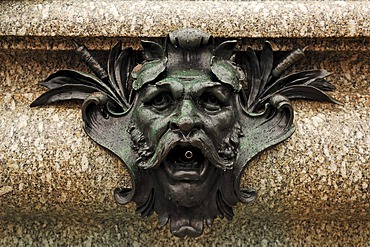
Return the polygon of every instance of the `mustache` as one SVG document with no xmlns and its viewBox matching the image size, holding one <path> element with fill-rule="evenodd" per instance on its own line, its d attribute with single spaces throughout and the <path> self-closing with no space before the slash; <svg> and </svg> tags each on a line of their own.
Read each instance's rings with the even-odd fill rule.
<svg viewBox="0 0 370 247">
<path fill-rule="evenodd" d="M 168 130 L 160 139 L 154 153 L 151 158 L 146 160 L 142 160 L 138 165 L 140 168 L 147 169 L 153 168 L 159 166 L 167 157 L 170 152 L 175 146 L 180 145 L 190 145 L 199 149 L 203 154 L 210 162 L 211 164 L 220 169 L 224 170 L 231 169 L 233 165 L 232 161 L 223 159 L 219 154 L 211 139 L 208 136 L 203 130 L 196 130 L 192 132 L 189 136 L 184 136 L 181 131 Z"/>
</svg>

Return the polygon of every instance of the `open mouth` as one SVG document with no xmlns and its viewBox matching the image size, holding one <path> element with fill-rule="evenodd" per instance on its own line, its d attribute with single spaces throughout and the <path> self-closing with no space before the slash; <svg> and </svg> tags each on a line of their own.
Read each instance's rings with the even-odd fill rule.
<svg viewBox="0 0 370 247">
<path fill-rule="evenodd" d="M 203 175 L 204 175 L 209 163 L 200 149 L 191 145 L 176 145 L 169 153 L 167 157 L 164 162 L 164 166 L 167 173 L 171 176 L 173 180 L 196 181 L 201 179 Z"/>
</svg>

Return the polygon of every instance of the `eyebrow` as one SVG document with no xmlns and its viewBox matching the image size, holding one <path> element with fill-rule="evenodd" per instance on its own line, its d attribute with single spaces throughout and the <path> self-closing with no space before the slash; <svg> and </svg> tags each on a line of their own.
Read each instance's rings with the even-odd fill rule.
<svg viewBox="0 0 370 247">
<path fill-rule="evenodd" d="M 202 81 L 197 83 L 193 85 L 192 90 L 193 91 L 195 92 L 204 91 L 208 89 L 213 88 L 218 86 L 222 86 L 223 85 L 219 82 L 215 82 L 207 80 L 208 81 Z"/>
<path fill-rule="evenodd" d="M 148 84 L 145 90 L 144 91 L 143 97 L 146 98 L 151 98 L 158 94 L 159 93 L 168 91 L 172 94 L 174 98 L 180 98 L 182 95 L 184 91 L 184 86 L 178 81 L 172 79 L 170 80 L 163 80 L 158 82 L 154 84 Z"/>
<path fill-rule="evenodd" d="M 153 85 L 148 85 L 147 91 L 144 95 L 145 97 L 149 97 L 153 94 L 163 91 L 168 90 L 172 93 L 175 98 L 179 98 L 183 96 L 184 91 L 186 87 L 185 83 L 200 79 L 196 77 L 185 77 L 187 78 L 180 77 L 175 78 L 166 78 L 162 80 L 157 82 Z M 190 94 L 198 97 L 204 92 L 213 88 L 223 86 L 223 84 L 219 82 L 215 82 L 210 80 L 201 80 L 203 81 L 198 81 L 193 84 L 190 88 Z"/>
</svg>

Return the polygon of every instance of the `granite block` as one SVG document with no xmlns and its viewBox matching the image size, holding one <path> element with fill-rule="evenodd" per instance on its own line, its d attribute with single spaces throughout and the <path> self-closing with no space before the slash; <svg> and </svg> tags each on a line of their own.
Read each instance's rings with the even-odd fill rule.
<svg viewBox="0 0 370 247">
<path fill-rule="evenodd" d="M 2 92 L 27 93 L 43 92 L 43 87 L 36 85 L 49 75 L 59 69 L 73 69 L 91 73 L 83 62 L 81 62 L 80 56 L 73 51 L 39 50 L 7 50 L 0 53 L 0 58 L 3 62 L 0 65 L 0 88 Z M 370 51 L 351 51 L 306 51 L 306 57 L 290 70 L 291 73 L 295 70 L 305 70 L 317 68 L 325 69 L 333 73 L 328 80 L 338 87 L 338 91 L 343 93 L 345 92 L 368 93 L 370 82 L 369 76 L 370 66 Z M 104 67 L 108 57 L 108 51 L 99 51 L 92 51 L 92 54 L 97 57 Z M 288 53 L 285 51 L 275 53 L 275 61 L 281 61 Z M 296 48 L 301 47 L 296 44 Z M 274 40 L 270 41 L 275 44 Z"/>
<path fill-rule="evenodd" d="M 215 221 L 212 229 L 206 228 L 203 235 L 197 239 L 187 238 L 182 239 L 172 236 L 167 228 L 158 228 L 155 221 L 151 219 L 141 219 L 137 217 L 119 214 L 113 216 L 96 214 L 91 217 L 80 218 L 70 214 L 67 218 L 43 215 L 30 219 L 17 216 L 12 220 L 0 219 L 0 245 L 5 246 L 133 246 L 256 246 L 366 246 L 370 239 L 369 222 L 359 221 L 359 222 L 335 220 L 327 221 L 313 218 L 308 220 L 291 220 L 277 221 L 272 219 L 264 221 L 237 215 L 232 222 L 228 222 L 224 219 L 219 219 Z M 243 207 L 238 207 L 238 212 L 242 209 L 248 210 Z"/>
<path fill-rule="evenodd" d="M 345 104 L 343 106 L 312 102 L 295 102 L 296 118 L 296 133 L 289 139 L 275 148 L 264 152 L 251 162 L 243 177 L 242 184 L 247 187 L 253 187 L 259 192 L 259 196 L 247 213 L 254 217 L 266 219 L 296 217 L 307 219 L 314 215 L 331 219 L 339 217 L 346 219 L 370 219 L 368 186 L 370 178 L 369 156 L 370 146 L 370 130 L 369 126 L 370 112 L 370 96 L 357 94 L 339 94 L 339 99 Z M 81 210 L 82 214 L 102 210 L 112 210 L 117 208 L 112 195 L 113 188 L 120 186 L 130 186 L 129 176 L 118 159 L 90 140 L 82 130 L 80 111 L 77 103 L 29 109 L 29 103 L 35 98 L 35 94 L 18 94 L 5 93 L 0 96 L 0 107 L 2 111 L 0 118 L 0 130 L 2 142 L 0 144 L 0 185 L 2 193 L 0 203 L 3 213 L 14 208 L 22 208 L 27 212 L 34 210 L 45 212 L 56 210 L 71 211 Z"/>
<path fill-rule="evenodd" d="M 5 36 L 27 36 L 110 37 L 164 37 L 169 31 L 186 27 L 200 28 L 218 37 L 251 37 L 255 38 L 266 37 L 287 37 L 291 38 L 304 37 L 318 37 L 322 38 L 335 37 L 343 38 L 348 37 L 370 37 L 369 23 L 370 9 L 370 1 L 240 1 L 236 2 L 208 1 L 112 1 L 105 0 L 95 1 L 84 0 L 78 1 L 51 0 L 43 1 L 17 1 L 13 0 L 0 2 L 0 35 Z"/>
</svg>

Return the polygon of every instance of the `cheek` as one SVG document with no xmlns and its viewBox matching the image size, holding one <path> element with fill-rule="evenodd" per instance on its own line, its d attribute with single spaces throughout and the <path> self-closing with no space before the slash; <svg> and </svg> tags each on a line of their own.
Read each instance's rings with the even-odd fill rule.
<svg viewBox="0 0 370 247">
<path fill-rule="evenodd" d="M 237 115 L 236 110 L 229 109 L 214 115 L 209 115 L 205 116 L 204 126 L 206 131 L 211 133 L 215 133 L 217 135 L 222 135 L 223 132 L 228 132 L 235 124 L 237 119 Z"/>
<path fill-rule="evenodd" d="M 166 130 L 168 125 L 168 117 L 163 115 L 158 114 L 148 109 L 143 106 L 139 106 L 135 112 L 133 116 L 133 120 L 136 124 L 140 130 L 140 131 L 144 133 L 146 140 L 151 146 L 156 143 Z"/>
<path fill-rule="evenodd" d="M 204 122 L 204 130 L 206 133 L 211 139 L 213 143 L 216 147 L 218 147 L 224 143 L 225 138 L 230 135 L 230 134 L 233 130 L 237 121 L 237 115 L 235 110 L 235 112 L 231 110 L 232 111 L 226 111 L 216 115 L 210 116 L 207 117 L 207 121 Z"/>
</svg>

